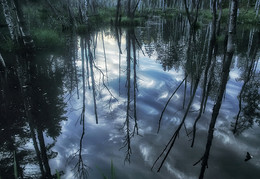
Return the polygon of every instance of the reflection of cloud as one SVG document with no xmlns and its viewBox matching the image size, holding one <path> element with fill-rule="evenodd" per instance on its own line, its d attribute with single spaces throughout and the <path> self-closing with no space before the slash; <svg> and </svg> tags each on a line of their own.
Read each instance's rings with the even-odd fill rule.
<svg viewBox="0 0 260 179">
<path fill-rule="evenodd" d="M 86 96 L 86 133 L 83 144 L 86 163 L 93 169 L 97 166 L 108 169 L 109 173 L 110 161 L 113 159 L 117 174 L 123 179 L 147 178 L 151 179 L 186 178 L 198 177 L 200 166 L 192 167 L 192 164 L 198 160 L 204 151 L 208 128 L 211 116 L 212 109 L 214 102 L 209 99 L 210 104 L 197 125 L 197 135 L 194 149 L 189 148 L 190 142 L 183 128 L 176 143 L 160 173 L 150 172 L 150 167 L 167 142 L 182 118 L 186 109 L 182 110 L 183 98 L 183 85 L 171 100 L 162 120 L 162 124 L 160 133 L 156 135 L 156 130 L 158 126 L 158 121 L 162 110 L 169 97 L 184 77 L 182 70 L 177 71 L 171 70 L 168 72 L 163 71 L 160 64 L 146 57 L 141 56 L 137 69 L 137 81 L 138 85 L 137 104 L 137 114 L 139 127 L 139 131 L 142 137 L 136 136 L 132 138 L 131 142 L 133 153 L 130 165 L 123 165 L 124 154 L 124 150 L 118 151 L 122 144 L 122 140 L 124 136 L 124 131 L 118 128 L 122 128 L 125 118 L 126 113 L 125 109 L 127 96 L 125 87 L 126 75 L 126 51 L 121 56 L 121 68 L 119 69 L 119 60 L 116 40 L 104 36 L 107 62 L 107 75 L 106 72 L 102 42 L 99 34 L 97 46 L 95 63 L 102 70 L 108 77 L 108 87 L 119 102 L 111 101 L 108 91 L 102 86 L 102 76 L 98 70 L 94 69 L 97 88 L 97 100 L 98 114 L 100 118 L 98 126 L 94 122 L 92 91 L 87 89 Z M 230 129 L 230 123 L 237 107 L 237 96 L 242 85 L 235 80 L 238 76 L 238 71 L 231 70 L 230 79 L 227 85 L 226 93 L 216 126 L 209 163 L 209 167 L 206 171 L 206 178 L 216 178 L 220 172 L 222 178 L 232 177 L 232 171 L 234 168 L 242 173 L 240 178 L 246 177 L 247 173 L 246 169 L 254 171 L 260 167 L 260 161 L 254 159 L 250 161 L 249 166 L 243 163 L 244 152 L 248 151 L 257 158 L 260 158 L 259 149 L 259 133 L 248 132 L 241 136 L 235 138 Z M 68 157 L 79 149 L 79 141 L 82 129 L 78 122 L 75 126 L 82 110 L 70 112 L 68 121 L 64 122 L 63 128 L 63 132 L 57 142 L 56 148 L 59 153 L 58 161 L 53 164 L 52 168 L 60 168 L 62 164 Z M 82 101 L 82 91 L 81 84 L 79 84 L 80 93 L 80 101 L 74 96 L 70 101 L 70 107 L 77 109 L 81 109 Z M 190 131 L 198 113 L 196 111 L 189 113 L 185 123 Z M 200 106 L 201 89 L 199 88 L 191 110 L 198 110 Z M 66 170 L 66 178 L 74 178 L 69 168 Z M 101 177 L 99 173 L 90 173 L 95 178 Z M 81 69 L 81 59 L 77 63 L 78 68 Z M 121 73 L 120 79 L 122 84 L 119 84 L 119 70 Z M 122 49 L 126 48 L 123 40 Z M 240 162 L 243 164 L 235 165 Z M 133 124 L 132 118 L 130 123 Z M 233 161 L 228 158 L 232 157 Z"/>
<path fill-rule="evenodd" d="M 142 155 L 143 155 L 144 161 L 148 162 L 149 160 L 150 155 L 151 157 L 150 151 L 151 153 L 151 147 L 144 144 L 141 144 L 139 147 L 140 150 Z"/>
<path fill-rule="evenodd" d="M 171 164 L 167 162 L 166 161 L 165 166 L 170 173 L 174 175 L 176 179 L 191 179 L 191 177 L 189 177 L 182 172 L 178 170 L 174 167 L 170 165 Z"/>
</svg>

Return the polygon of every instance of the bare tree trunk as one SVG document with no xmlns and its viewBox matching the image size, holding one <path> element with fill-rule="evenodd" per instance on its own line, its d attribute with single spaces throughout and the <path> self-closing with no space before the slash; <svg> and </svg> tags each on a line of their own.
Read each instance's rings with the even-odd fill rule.
<svg viewBox="0 0 260 179">
<path fill-rule="evenodd" d="M 187 3 L 186 0 L 183 0 L 185 9 L 187 16 L 187 17 L 189 21 L 190 26 L 192 23 L 191 17 L 188 6 L 187 7 Z"/>
<path fill-rule="evenodd" d="M 195 29 L 197 21 L 199 8 L 201 3 L 201 0 L 197 0 L 195 15 L 194 16 L 192 20 L 191 12 L 192 14 L 193 12 L 193 6 L 190 13 L 189 6 L 187 4 L 186 0 L 183 0 L 185 9 L 187 16 L 188 20 L 192 30 L 191 32 L 193 32 Z"/>
<path fill-rule="evenodd" d="M 119 17 L 121 4 L 121 0 L 118 0 L 117 3 L 116 17 L 115 21 L 115 25 L 118 26 L 119 24 Z"/>
<path fill-rule="evenodd" d="M 22 3 L 18 0 L 13 0 L 13 4 L 15 12 L 17 28 L 18 28 L 18 37 L 19 39 L 21 44 L 28 49 L 31 49 L 35 47 L 33 39 L 32 39 L 28 29 L 25 22 L 23 15 L 21 4 Z"/>
<path fill-rule="evenodd" d="M 6 67 L 5 62 L 0 52 L 0 70 L 3 69 L 7 68 Z"/>
<path fill-rule="evenodd" d="M 131 151 L 131 144 L 130 127 L 130 106 L 131 100 L 130 95 L 131 95 L 130 91 L 131 87 L 131 51 L 131 43 L 130 34 L 130 30 L 127 30 L 126 38 L 127 58 L 127 70 L 126 68 L 127 74 L 127 106 L 126 113 L 125 128 L 126 134 L 125 139 L 124 146 L 127 146 L 127 148 L 125 160 L 126 161 L 130 162 L 130 157 L 132 152 Z"/>
<path fill-rule="evenodd" d="M 260 5 L 260 0 L 257 0 L 255 4 L 256 16 L 258 16 Z"/>
<path fill-rule="evenodd" d="M 215 46 L 216 36 L 216 0 L 213 0 L 213 6 L 212 4 L 213 12 L 213 18 L 211 26 L 211 30 L 209 46 L 208 56 L 206 68 L 204 72 L 204 78 L 203 89 L 203 93 L 200 108 L 199 113 L 197 117 L 193 126 L 193 138 L 192 142 L 191 147 L 193 147 L 195 141 L 196 131 L 196 125 L 200 118 L 203 110 L 203 106 L 206 94 L 206 86 L 208 78 L 208 72 L 211 65 L 212 60 L 213 50 Z"/>
<path fill-rule="evenodd" d="M 44 139 L 43 134 L 43 132 L 40 126 L 37 127 L 38 138 L 40 146 L 41 151 L 41 155 L 43 162 L 46 174 L 46 176 L 45 177 L 49 179 L 53 178 L 51 177 L 51 173 L 50 166 L 49 167 L 47 152 Z"/>
<path fill-rule="evenodd" d="M 95 81 L 94 72 L 93 65 L 94 67 L 93 55 L 90 48 L 90 44 L 88 40 L 88 54 L 90 66 L 90 72 L 92 83 L 93 98 L 94 104 L 94 109 L 96 121 L 96 124 L 98 124 L 97 106 L 96 103 L 96 94 Z"/>
<path fill-rule="evenodd" d="M 214 130 L 216 122 L 218 116 L 222 101 L 228 79 L 230 68 L 231 63 L 234 51 L 234 44 L 233 39 L 236 32 L 237 11 L 238 7 L 238 0 L 232 0 L 231 4 L 230 15 L 228 33 L 227 49 L 226 54 L 226 58 L 227 58 L 223 64 L 223 68 L 221 80 L 221 83 L 218 95 L 217 100 L 213 108 L 212 116 L 208 132 L 208 137 L 205 152 L 202 158 L 202 165 L 199 178 L 202 179 L 204 178 L 204 174 L 207 166 L 208 166 L 208 161 L 210 150 L 212 143 L 214 134 Z"/>
<path fill-rule="evenodd" d="M 27 114 L 28 119 L 29 117 L 29 122 L 30 132 L 33 142 L 33 144 L 36 154 L 40 169 L 41 173 L 43 178 L 45 178 L 45 172 L 43 166 L 41 155 L 38 145 L 36 138 L 36 136 L 34 128 L 32 127 L 31 116 L 29 115 L 32 115 L 28 113 L 30 113 L 28 109 L 28 107 L 25 108 L 27 108 L 26 112 Z"/>
<path fill-rule="evenodd" d="M 139 134 L 138 122 L 137 115 L 137 109 L 136 105 L 137 101 L 137 92 L 138 88 L 137 83 L 137 71 L 136 67 L 137 65 L 136 48 L 135 42 L 136 42 L 135 34 L 134 29 L 131 29 L 131 38 L 133 49 L 133 53 L 134 59 L 133 64 L 134 62 L 133 66 L 134 74 L 134 117 L 135 123 L 134 128 L 133 135 L 135 134 L 135 130 L 137 135 Z"/>
<path fill-rule="evenodd" d="M 132 18 L 131 7 L 131 0 L 128 0 L 127 7 L 127 16 L 128 18 Z"/>
<path fill-rule="evenodd" d="M 11 13 L 11 8 L 9 6 L 7 1 L 5 0 L 1 0 L 1 4 L 2 4 L 3 11 L 5 18 L 5 20 L 9 30 L 10 36 L 13 41 L 17 41 L 17 32 L 15 27 L 14 20 Z"/>
</svg>

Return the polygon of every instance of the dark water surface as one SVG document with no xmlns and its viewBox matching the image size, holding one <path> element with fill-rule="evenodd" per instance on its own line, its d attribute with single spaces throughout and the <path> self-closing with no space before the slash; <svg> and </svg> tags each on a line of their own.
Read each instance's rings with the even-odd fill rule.
<svg viewBox="0 0 260 179">
<path fill-rule="evenodd" d="M 116 178 L 139 179 L 198 178 L 202 163 L 192 166 L 202 158 L 205 151 L 213 108 L 221 86 L 221 75 L 223 74 L 224 34 L 217 38 L 218 48 L 213 51 L 212 58 L 208 58 L 209 50 L 210 26 L 204 25 L 193 36 L 181 19 L 174 21 L 148 21 L 145 27 L 122 29 L 108 28 L 79 36 L 67 35 L 67 43 L 62 52 L 49 52 L 27 56 L 6 54 L 8 69 L 5 73 L 1 73 L 1 120 L 0 124 L 1 144 L 1 178 L 13 177 L 14 151 L 19 171 L 26 177 L 38 178 L 42 171 L 48 175 L 48 167 L 53 175 L 58 171 L 63 171 L 62 178 L 79 178 L 80 174 L 88 173 L 88 177 L 92 179 L 107 177 L 112 178 L 111 167 L 114 171 Z M 260 32 L 256 29 L 239 27 L 236 38 L 236 46 L 222 103 L 214 130 L 214 136 L 204 178 L 239 179 L 247 178 L 254 179 L 260 178 L 260 132 L 259 128 L 260 110 L 260 94 L 259 57 Z M 160 171 L 157 172 L 165 153 L 157 162 L 151 172 L 152 166 L 180 125 L 180 129 L 175 142 Z M 196 127 L 196 137 L 192 148 L 193 124 L 200 114 Z M 247 151 L 254 157 L 245 162 Z M 158 131 L 161 114 L 160 130 Z"/>
</svg>

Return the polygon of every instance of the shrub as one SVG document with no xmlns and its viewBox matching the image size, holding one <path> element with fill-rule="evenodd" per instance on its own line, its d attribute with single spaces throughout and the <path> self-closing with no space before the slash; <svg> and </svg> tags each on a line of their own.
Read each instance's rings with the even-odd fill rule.
<svg viewBox="0 0 260 179">
<path fill-rule="evenodd" d="M 64 42 L 64 40 L 56 31 L 48 29 L 37 29 L 33 31 L 32 34 L 34 40 L 37 48 L 59 48 L 63 46 Z"/>
</svg>

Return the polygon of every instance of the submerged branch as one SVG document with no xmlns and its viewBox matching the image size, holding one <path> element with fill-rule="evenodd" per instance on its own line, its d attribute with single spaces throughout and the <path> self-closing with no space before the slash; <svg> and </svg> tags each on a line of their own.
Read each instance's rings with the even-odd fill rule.
<svg viewBox="0 0 260 179">
<path fill-rule="evenodd" d="M 113 94 L 110 90 L 105 83 L 105 75 L 102 70 L 98 67 L 96 65 L 94 61 L 93 60 L 93 64 L 96 69 L 102 74 L 102 81 L 104 86 L 107 90 L 113 99 L 114 98 L 117 102 L 118 100 Z"/>
<path fill-rule="evenodd" d="M 154 163 L 151 169 L 153 169 L 153 168 L 157 162 L 162 156 L 165 152 L 167 150 L 167 151 L 157 171 L 158 172 L 159 172 L 168 156 L 170 152 L 173 147 L 177 137 L 179 136 L 179 133 L 182 127 L 185 123 L 186 118 L 188 114 L 189 110 L 191 106 L 196 93 L 197 89 L 200 79 L 200 77 L 199 76 L 196 80 L 195 85 L 193 92 L 193 93 L 189 102 L 188 106 L 181 122 L 176 130 L 173 134 L 171 138 L 164 149 Z M 168 148 L 168 150 L 166 149 Z"/>
<path fill-rule="evenodd" d="M 182 84 L 186 79 L 188 75 L 187 75 L 178 86 L 172 94 L 166 103 L 162 112 L 159 120 L 159 124 L 158 128 L 157 133 L 159 133 L 161 124 L 161 121 L 164 113 L 169 103 L 174 95 L 178 90 L 181 86 Z"/>
</svg>

